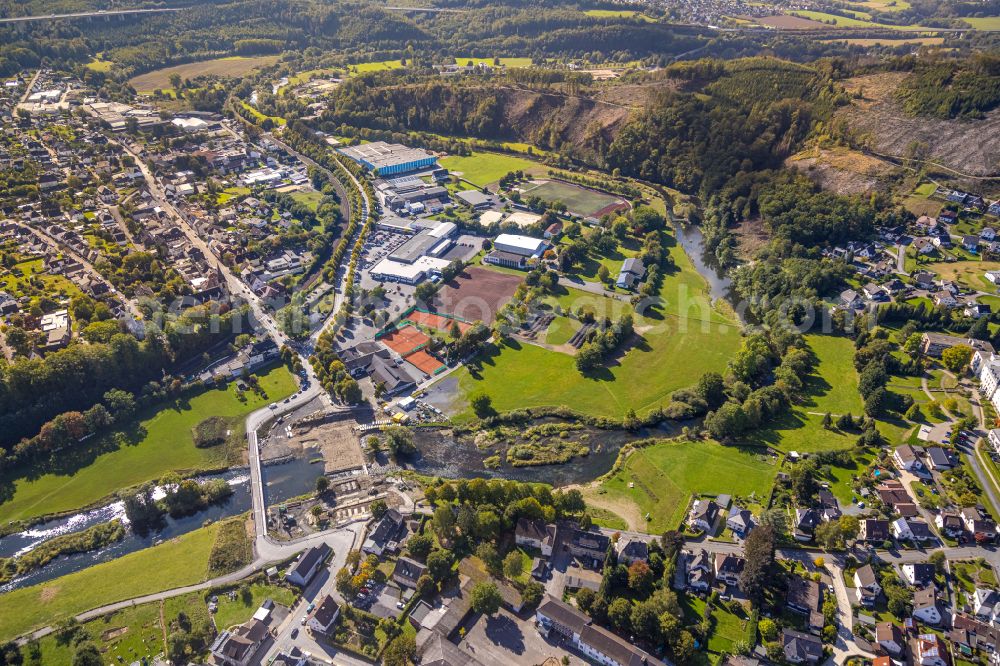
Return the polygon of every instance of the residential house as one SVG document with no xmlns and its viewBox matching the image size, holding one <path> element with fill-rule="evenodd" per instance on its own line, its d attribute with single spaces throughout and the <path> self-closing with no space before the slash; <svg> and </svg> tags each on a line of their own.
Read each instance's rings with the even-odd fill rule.
<svg viewBox="0 0 1000 666">
<path fill-rule="evenodd" d="M 752 530 L 755 524 L 751 512 L 734 505 L 729 512 L 726 525 L 738 538 L 745 538 L 748 533 Z"/>
<path fill-rule="evenodd" d="M 327 544 L 322 543 L 303 552 L 285 575 L 285 581 L 304 588 L 322 567 L 333 551 Z"/>
<path fill-rule="evenodd" d="M 877 623 L 875 633 L 875 643 L 890 655 L 898 657 L 902 654 L 905 647 L 905 639 L 901 627 L 891 622 L 886 621 Z"/>
<path fill-rule="evenodd" d="M 976 616 L 986 622 L 996 623 L 1000 614 L 1000 594 L 995 590 L 991 588 L 982 588 L 978 587 L 974 590 L 973 599 L 973 610 Z"/>
<path fill-rule="evenodd" d="M 862 605 L 869 606 L 874 605 L 882 591 L 875 572 L 870 564 L 866 564 L 855 571 L 854 578 L 857 599 Z"/>
<path fill-rule="evenodd" d="M 848 289 L 840 293 L 840 306 L 845 309 L 850 310 L 859 310 L 864 308 L 864 301 L 854 289 Z"/>
<path fill-rule="evenodd" d="M 935 587 L 931 585 L 915 591 L 913 599 L 913 608 L 912 617 L 930 625 L 938 625 L 941 621 L 941 613 L 938 606 L 937 591 Z"/>
<path fill-rule="evenodd" d="M 993 541 L 996 537 L 996 526 L 992 519 L 985 515 L 976 507 L 964 507 L 960 512 L 967 531 L 972 534 L 977 541 Z"/>
<path fill-rule="evenodd" d="M 914 639 L 911 643 L 911 653 L 912 661 L 914 666 L 949 666 L 949 653 L 942 639 L 935 634 L 921 634 Z"/>
<path fill-rule="evenodd" d="M 426 572 L 426 566 L 408 557 L 399 557 L 393 570 L 392 579 L 402 587 L 412 588 L 416 588 L 418 579 Z"/>
<path fill-rule="evenodd" d="M 822 521 L 822 514 L 814 508 L 805 508 L 797 507 L 795 511 L 795 517 L 796 521 L 794 533 L 794 538 L 799 541 L 807 542 L 812 540 L 814 530 Z"/>
<path fill-rule="evenodd" d="M 884 289 L 879 285 L 875 283 L 867 283 L 862 289 L 865 298 L 874 302 L 884 302 L 888 300 L 888 295 Z"/>
<path fill-rule="evenodd" d="M 568 546 L 571 553 L 576 557 L 584 560 L 589 559 L 598 564 L 604 563 L 611 542 L 610 538 L 599 532 L 583 530 L 578 528 L 573 530 Z"/>
<path fill-rule="evenodd" d="M 555 634 L 568 642 L 587 657 L 605 666 L 664 666 L 663 662 L 640 649 L 628 641 L 605 629 L 594 624 L 590 618 L 574 607 L 548 594 L 536 611 L 535 616 L 541 632 L 547 635 Z"/>
<path fill-rule="evenodd" d="M 896 448 L 893 454 L 892 459 L 897 468 L 904 471 L 918 471 L 922 470 L 923 466 L 917 456 L 915 451 L 912 446 L 907 443 Z"/>
<path fill-rule="evenodd" d="M 912 246 L 918 255 L 927 255 L 932 254 L 936 250 L 935 246 L 931 240 L 927 238 L 918 238 L 913 241 Z"/>
<path fill-rule="evenodd" d="M 398 547 L 398 538 L 403 527 L 403 519 L 401 514 L 394 509 L 389 509 L 382 518 L 369 533 L 362 546 L 363 552 L 381 557 L 385 551 L 394 552 Z"/>
<path fill-rule="evenodd" d="M 962 247 L 966 250 L 975 253 L 978 249 L 980 240 L 979 236 L 973 235 L 965 235 L 962 239 Z"/>
<path fill-rule="evenodd" d="M 974 319 L 978 319 L 984 316 L 990 316 L 992 312 L 991 306 L 987 304 L 973 303 L 968 303 L 963 312 L 964 315 Z"/>
<path fill-rule="evenodd" d="M 744 558 L 732 554 L 716 553 L 714 559 L 714 572 L 716 580 L 724 581 L 727 585 L 735 586 L 739 586 L 739 580 L 746 563 Z"/>
<path fill-rule="evenodd" d="M 645 541 L 636 537 L 628 536 L 620 536 L 618 540 L 615 544 L 615 549 L 618 562 L 628 566 L 638 561 L 647 562 L 649 554 L 648 543 Z"/>
<path fill-rule="evenodd" d="M 688 524 L 691 529 L 702 532 L 709 533 L 713 531 L 719 512 L 719 508 L 715 501 L 703 499 L 695 500 L 688 517 Z"/>
<path fill-rule="evenodd" d="M 625 259 L 616 281 L 617 288 L 633 290 L 642 280 L 647 272 L 641 258 L 636 257 Z"/>
<path fill-rule="evenodd" d="M 980 239 L 987 241 L 993 241 L 996 237 L 996 231 L 991 227 L 986 226 L 982 229 L 979 234 Z"/>
<path fill-rule="evenodd" d="M 711 585 L 711 576 L 714 568 L 709 554 L 706 550 L 702 549 L 687 558 L 686 562 L 687 568 L 687 586 L 691 589 L 697 591 L 707 591 Z"/>
<path fill-rule="evenodd" d="M 256 619 L 251 619 L 250 621 L 232 630 L 224 630 L 216 638 L 210 647 L 210 651 L 214 658 L 215 662 L 221 666 L 246 666 L 252 663 L 254 656 L 270 633 L 264 623 Z"/>
<path fill-rule="evenodd" d="M 819 638 L 812 635 L 785 628 L 782 632 L 782 645 L 785 658 L 789 663 L 798 664 L 806 663 L 815 664 L 823 658 L 823 645 Z"/>
<path fill-rule="evenodd" d="M 551 556 L 557 535 L 557 525 L 547 525 L 543 520 L 533 520 L 525 518 L 519 518 L 515 530 L 515 541 L 517 545 L 540 550 L 544 556 Z"/>
<path fill-rule="evenodd" d="M 908 563 L 901 566 L 903 579 L 911 586 L 919 587 L 931 584 L 934 580 L 936 569 L 934 565 L 929 563 Z"/>
<path fill-rule="evenodd" d="M 822 520 L 826 522 L 839 519 L 842 514 L 838 502 L 832 493 L 827 489 L 819 489 L 817 496 L 817 500 L 821 513 Z"/>
<path fill-rule="evenodd" d="M 815 633 L 821 631 L 825 622 L 822 611 L 823 601 L 823 589 L 819 582 L 793 574 L 788 579 L 788 590 L 786 596 L 786 606 L 794 612 L 806 616 L 809 629 Z"/>
<path fill-rule="evenodd" d="M 889 527 L 889 521 L 880 519 L 861 519 L 858 540 L 864 542 L 881 542 L 887 540 L 890 534 Z"/>
<path fill-rule="evenodd" d="M 340 608 L 336 601 L 328 593 L 308 617 L 306 626 L 313 631 L 328 635 L 335 625 L 340 613 Z"/>
<path fill-rule="evenodd" d="M 927 332 L 922 335 L 922 341 L 921 350 L 923 354 L 936 358 L 940 358 L 942 352 L 946 349 L 959 345 L 966 345 L 970 346 L 974 349 L 978 348 L 975 343 L 981 343 L 981 341 L 933 332 Z"/>
<path fill-rule="evenodd" d="M 935 523 L 943 535 L 952 538 L 956 538 L 964 533 L 964 522 L 962 517 L 959 513 L 949 510 L 942 510 L 935 518 Z"/>
<path fill-rule="evenodd" d="M 940 447 L 935 446 L 933 447 L 928 447 L 925 451 L 928 460 L 928 464 L 931 470 L 942 470 L 951 469 L 954 465 L 954 461 L 947 451 Z"/>
</svg>

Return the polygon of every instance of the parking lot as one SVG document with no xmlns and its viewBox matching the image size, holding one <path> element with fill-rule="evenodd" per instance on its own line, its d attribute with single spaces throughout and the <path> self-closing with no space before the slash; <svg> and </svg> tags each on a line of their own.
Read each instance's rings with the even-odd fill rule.
<svg viewBox="0 0 1000 666">
<path fill-rule="evenodd" d="M 485 666 L 510 666 L 514 664 L 540 664 L 550 657 L 561 661 L 564 656 L 568 658 L 570 664 L 589 664 L 577 654 L 564 647 L 554 640 L 550 640 L 542 636 L 534 625 L 533 615 L 523 619 L 502 608 L 495 617 L 472 615 L 465 625 L 466 635 L 459 645 L 471 654 Z"/>
</svg>

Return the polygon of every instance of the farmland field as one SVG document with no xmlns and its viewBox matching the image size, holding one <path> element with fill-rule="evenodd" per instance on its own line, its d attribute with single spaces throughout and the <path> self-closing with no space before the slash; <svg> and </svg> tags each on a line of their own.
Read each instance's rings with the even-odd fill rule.
<svg viewBox="0 0 1000 666">
<path fill-rule="evenodd" d="M 548 181 L 540 185 L 527 189 L 524 193 L 525 197 L 536 196 L 550 203 L 559 202 L 565 204 L 569 212 L 585 217 L 592 216 L 599 217 L 602 210 L 615 204 L 624 203 L 619 197 L 560 181 Z"/>
<path fill-rule="evenodd" d="M 216 523 L 163 543 L 43 584 L 19 589 L 0 595 L 0 640 L 8 640 L 42 624 L 55 624 L 72 615 L 113 602 L 199 582 L 207 578 L 209 554 L 221 523 Z"/>
<path fill-rule="evenodd" d="M 95 452 L 77 464 L 29 478 L 0 477 L 0 482 L 7 487 L 3 495 L 6 499 L 0 506 L 0 521 L 23 520 L 43 515 L 75 509 L 96 502 L 120 489 L 157 479 L 171 471 L 192 471 L 226 466 L 226 447 L 195 448 L 191 432 L 193 427 L 209 416 L 241 417 L 273 401 L 284 398 L 295 390 L 295 379 L 284 366 L 278 366 L 260 376 L 260 383 L 267 397 L 247 393 L 245 403 L 238 399 L 235 385 L 231 384 L 224 389 L 210 389 L 181 398 L 173 405 L 148 413 L 127 432 L 110 434 L 90 448 Z"/>
<path fill-rule="evenodd" d="M 886 24 L 882 24 L 872 21 L 856 18 L 846 17 L 817 11 L 807 10 L 795 10 L 794 14 L 800 17 L 830 25 L 847 28 L 876 28 L 897 30 L 904 31 L 928 31 L 926 27 L 914 25 L 904 26 Z"/>
<path fill-rule="evenodd" d="M 725 447 L 715 442 L 664 441 L 635 451 L 626 460 L 621 470 L 601 482 L 596 492 L 635 504 L 643 516 L 649 513 L 653 519 L 645 522 L 647 532 L 656 533 L 677 528 L 684 519 L 692 494 L 726 494 L 747 497 L 753 494 L 759 501 L 767 496 L 777 472 L 777 466 L 770 457 L 752 448 Z"/>
<path fill-rule="evenodd" d="M 518 157 L 496 153 L 474 152 L 469 156 L 451 156 L 440 159 L 440 165 L 458 174 L 466 180 L 480 187 L 488 185 L 496 182 L 509 172 L 521 170 L 542 169 L 537 163 Z"/>
<path fill-rule="evenodd" d="M 182 79 L 193 78 L 200 75 L 209 75 L 238 77 L 244 75 L 252 70 L 267 66 L 277 62 L 279 56 L 265 56 L 251 57 L 234 56 L 190 63 L 155 70 L 135 77 L 130 80 L 130 84 L 139 92 L 149 92 L 170 87 L 170 75 L 177 73 Z"/>
<path fill-rule="evenodd" d="M 969 24 L 976 30 L 989 31 L 1000 31 L 1000 17 L 994 16 L 995 17 L 962 18 L 963 21 Z"/>
</svg>

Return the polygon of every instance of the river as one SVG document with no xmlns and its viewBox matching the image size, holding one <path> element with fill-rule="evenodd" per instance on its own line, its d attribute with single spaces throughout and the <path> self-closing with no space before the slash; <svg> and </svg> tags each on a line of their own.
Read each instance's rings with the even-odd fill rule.
<svg viewBox="0 0 1000 666">
<path fill-rule="evenodd" d="M 486 468 L 482 462 L 497 451 L 493 449 L 481 451 L 470 436 L 455 436 L 450 429 L 415 429 L 415 442 L 418 452 L 403 462 L 405 468 L 427 475 L 454 479 L 479 477 L 508 479 L 525 482 L 547 483 L 557 487 L 590 482 L 608 472 L 614 463 L 622 446 L 628 442 L 650 437 L 672 437 L 680 431 L 675 426 L 666 425 L 653 429 L 644 429 L 634 433 L 621 430 L 603 430 L 588 428 L 573 434 L 574 439 L 586 432 L 590 455 L 575 458 L 565 463 L 531 466 L 513 466 L 505 461 L 499 468 Z"/>
<path fill-rule="evenodd" d="M 713 301 L 717 299 L 724 299 L 734 304 L 735 296 L 732 286 L 732 281 L 719 266 L 714 256 L 706 251 L 704 244 L 704 237 L 700 228 L 696 225 L 685 225 L 675 221 L 674 226 L 675 234 L 680 244 L 690 259 L 695 269 L 708 283 L 710 295 Z"/>
<path fill-rule="evenodd" d="M 201 527 L 208 521 L 217 521 L 251 511 L 249 472 L 243 468 L 221 474 L 198 477 L 199 482 L 217 478 L 225 478 L 234 491 L 226 500 L 193 515 L 176 519 L 166 516 L 161 529 L 142 536 L 128 529 L 124 539 L 99 550 L 56 558 L 46 565 L 0 586 L 0 593 L 27 586 L 42 583 L 151 546 L 158 542 L 178 537 Z M 127 523 L 122 502 L 114 502 L 103 507 L 38 524 L 24 531 L 0 538 L 0 557 L 11 557 L 28 552 L 43 543 L 58 536 L 80 532 L 95 525 L 118 519 Z M 317 458 L 315 453 L 303 458 L 296 458 L 286 463 L 264 467 L 265 496 L 270 505 L 312 491 L 323 466 L 310 464 L 309 459 Z"/>
</svg>

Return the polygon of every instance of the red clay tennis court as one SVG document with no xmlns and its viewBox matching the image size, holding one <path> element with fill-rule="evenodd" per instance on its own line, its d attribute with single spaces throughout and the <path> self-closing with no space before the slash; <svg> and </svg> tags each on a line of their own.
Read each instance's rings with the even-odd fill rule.
<svg viewBox="0 0 1000 666">
<path fill-rule="evenodd" d="M 406 325 L 381 337 L 379 340 L 388 347 L 402 356 L 406 356 L 419 347 L 429 342 L 430 338 L 414 326 Z"/>
<path fill-rule="evenodd" d="M 457 323 L 460 330 L 463 333 L 471 327 L 471 324 L 437 314 L 415 310 L 407 315 L 406 319 L 414 323 L 436 329 L 445 332 L 450 332 L 453 322 Z"/>
<path fill-rule="evenodd" d="M 413 365 L 425 374 L 432 375 L 444 365 L 441 361 L 435 358 L 423 350 L 419 350 L 405 357 L 406 361 Z"/>
</svg>

